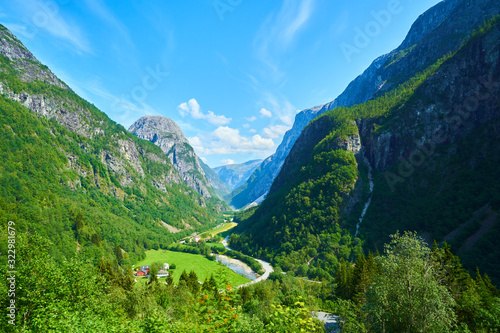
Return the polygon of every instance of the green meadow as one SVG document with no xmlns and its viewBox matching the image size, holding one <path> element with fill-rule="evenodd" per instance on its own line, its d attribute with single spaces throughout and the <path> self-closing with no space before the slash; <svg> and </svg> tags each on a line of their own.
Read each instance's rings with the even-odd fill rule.
<svg viewBox="0 0 500 333">
<path fill-rule="evenodd" d="M 211 238 L 220 233 L 221 233 L 225 232 L 233 228 L 237 225 L 237 223 L 231 222 L 227 223 L 226 223 L 220 227 L 214 230 L 211 230 L 203 233 L 199 235 L 202 239 Z"/>
<path fill-rule="evenodd" d="M 185 270 L 188 274 L 191 270 L 194 270 L 198 277 L 198 281 L 203 281 L 212 274 L 216 275 L 218 271 L 222 268 L 223 272 L 227 275 L 229 282 L 231 286 L 237 286 L 250 281 L 249 279 L 237 274 L 228 268 L 214 261 L 210 261 L 203 256 L 187 253 L 164 250 L 150 250 L 146 252 L 146 258 L 135 265 L 136 268 L 145 265 L 150 265 L 156 262 L 167 263 L 170 265 L 175 264 L 176 268 L 173 272 L 174 283 L 178 284 L 181 273 Z M 147 278 L 138 278 L 138 282 L 146 282 Z"/>
</svg>

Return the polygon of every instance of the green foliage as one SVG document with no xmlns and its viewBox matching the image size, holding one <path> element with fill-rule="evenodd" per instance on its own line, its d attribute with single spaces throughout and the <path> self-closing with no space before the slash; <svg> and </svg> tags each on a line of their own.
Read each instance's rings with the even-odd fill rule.
<svg viewBox="0 0 500 333">
<path fill-rule="evenodd" d="M 155 177 L 170 173 L 172 166 L 161 150 L 157 147 L 128 133 L 123 127 L 114 123 L 101 112 L 69 90 L 60 88 L 39 81 L 25 82 L 19 80 L 13 63 L 6 58 L 2 58 L 0 78 L 11 91 L 42 95 L 46 98 L 54 100 L 65 112 L 75 112 L 81 117 L 82 125 L 103 130 L 103 134 L 89 138 L 67 130 L 53 118 L 49 120 L 4 97 L 0 97 L 0 158 L 0 217 L 5 220 L 13 220 L 21 231 L 36 231 L 42 236 L 51 240 L 51 253 L 57 258 L 73 256 L 78 248 L 83 256 L 91 259 L 96 266 L 102 256 L 109 257 L 112 252 L 120 265 L 127 266 L 143 257 L 145 248 L 159 248 L 187 235 L 189 231 L 172 234 L 160 224 L 160 220 L 183 229 L 182 220 L 202 225 L 199 230 L 206 230 L 217 224 L 216 202 L 207 200 L 207 209 L 198 204 L 199 196 L 191 192 L 182 184 L 174 184 L 163 193 L 153 185 Z M 119 154 L 118 140 L 133 143 L 141 153 L 139 157 L 145 172 L 143 178 L 129 165 L 124 165 L 124 171 L 132 177 L 134 183 L 127 185 L 123 182 L 125 175 L 117 173 L 107 167 L 103 160 L 103 152 Z M 124 250 L 123 254 L 114 250 L 117 246 Z"/>
<path fill-rule="evenodd" d="M 339 265 L 340 259 L 351 260 L 361 253 L 361 242 L 353 240 L 348 230 L 353 228 L 352 222 L 342 215 L 346 197 L 353 194 L 359 174 L 358 165 L 353 153 L 345 150 L 345 141 L 357 135 L 355 120 L 370 118 L 386 118 L 385 124 L 390 123 L 400 107 L 412 97 L 416 89 L 452 55 L 447 55 L 431 66 L 395 89 L 373 100 L 347 108 L 339 107 L 316 118 L 303 130 L 312 136 L 302 147 L 296 144 L 294 148 L 294 165 L 292 169 L 282 170 L 278 178 L 282 177 L 286 179 L 282 186 L 276 189 L 276 182 L 266 200 L 258 207 L 235 215 L 235 221 L 240 223 L 234 230 L 242 235 L 232 235 L 230 241 L 233 248 L 246 252 L 252 252 L 267 258 L 284 269 L 298 272 L 300 266 L 308 262 L 308 269 L 303 265 L 300 274 L 319 279 L 325 278 L 331 279 Z"/>
<path fill-rule="evenodd" d="M 446 242 L 441 248 L 435 243 L 431 251 L 423 240 L 414 233 L 407 232 L 402 235 L 392 235 L 390 244 L 386 244 L 384 254 L 380 256 L 359 257 L 356 264 L 343 263 L 336 276 L 336 296 L 341 297 L 334 302 L 334 309 L 342 319 L 341 326 L 342 330 L 348 332 L 364 331 L 375 332 L 445 332 L 449 331 L 470 332 L 496 332 L 499 328 L 498 312 L 500 311 L 499 305 L 498 290 L 492 285 L 490 280 L 477 272 L 475 281 L 462 266 L 458 257 L 452 254 Z"/>
<path fill-rule="evenodd" d="M 297 301 L 290 307 L 284 307 L 280 305 L 272 306 L 273 311 L 270 315 L 270 321 L 266 328 L 268 332 L 311 332 L 323 332 L 324 330 L 320 322 L 312 318 L 309 310 L 301 300 L 300 296 Z"/>
<path fill-rule="evenodd" d="M 366 294 L 367 299 L 365 307 L 368 317 L 368 322 L 372 331 L 381 332 L 386 331 L 397 332 L 401 331 L 410 332 L 443 332 L 450 331 L 456 323 L 456 316 L 453 310 L 455 302 L 447 288 L 439 280 L 431 255 L 431 251 L 422 240 L 412 233 L 406 233 L 402 235 L 393 235 L 391 243 L 386 245 L 384 255 L 377 258 L 381 274 L 377 276 Z"/>
<path fill-rule="evenodd" d="M 125 315 L 120 308 L 111 302 L 108 295 L 111 291 L 104 278 L 98 275 L 93 265 L 78 258 L 69 259 L 56 262 L 49 253 L 50 244 L 40 236 L 18 233 L 16 237 L 16 293 L 15 297 L 16 307 L 16 327 L 6 323 L 7 316 L 1 316 L 0 323 L 4 332 L 14 332 L 16 328 L 23 328 L 22 332 L 39 332 L 43 331 L 66 332 L 74 331 L 78 327 L 80 331 L 85 332 L 99 331 L 104 332 L 123 332 L 128 326 L 124 321 Z M 0 298 L 1 307 L 6 308 L 10 300 L 7 296 L 7 292 L 2 292 Z M 1 289 L 5 287 L 4 281 Z"/>
</svg>

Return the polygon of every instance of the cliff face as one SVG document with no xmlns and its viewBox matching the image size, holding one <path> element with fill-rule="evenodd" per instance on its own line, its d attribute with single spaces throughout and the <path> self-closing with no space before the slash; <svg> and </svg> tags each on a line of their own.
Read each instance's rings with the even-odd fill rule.
<svg viewBox="0 0 500 333">
<path fill-rule="evenodd" d="M 399 162 L 400 157 L 407 157 L 418 158 L 414 155 L 419 151 L 431 153 L 439 146 L 447 146 L 450 153 L 458 149 L 457 144 L 474 130 L 486 124 L 493 124 L 498 117 L 498 97 L 500 73 L 499 59 L 500 31 L 497 27 L 487 35 L 474 42 L 455 56 L 453 62 L 445 65 L 418 90 L 419 100 L 404 108 L 402 112 L 398 114 L 397 122 L 390 125 L 381 120 L 376 123 L 370 120 L 364 120 L 359 123 L 364 141 L 365 155 L 376 170 L 382 171 Z M 374 126 L 380 127 L 379 131 L 374 131 Z"/>
<path fill-rule="evenodd" d="M 343 93 L 332 102 L 301 111 L 296 117 L 293 127 L 285 135 L 275 154 L 266 159 L 250 178 L 248 182 L 233 192 L 231 204 L 238 208 L 242 207 L 268 193 L 274 179 L 278 174 L 288 154 L 304 128 L 311 120 L 327 111 L 339 106 L 350 106 L 364 102 L 393 89 L 449 52 L 456 51 L 472 29 L 477 26 L 487 18 L 499 13 L 499 7 L 494 0 L 448 0 L 441 2 L 420 16 L 412 26 L 404 42 L 395 50 L 376 59 L 363 73 L 350 83 Z"/>
<path fill-rule="evenodd" d="M 210 181 L 211 185 L 219 197 L 223 199 L 226 196 L 230 193 L 230 190 L 227 184 L 225 184 L 211 168 L 200 159 L 198 161 L 204 172 L 207 179 Z"/>
<path fill-rule="evenodd" d="M 371 203 L 359 232 L 371 247 L 378 246 L 387 239 L 387 235 L 398 230 L 417 230 L 430 240 L 447 241 L 455 252 L 460 255 L 465 266 L 472 270 L 478 267 L 486 271 L 496 283 L 500 282 L 497 265 L 493 263 L 498 252 L 494 245 L 500 234 L 497 213 L 500 208 L 500 189 L 496 180 L 500 177 L 500 93 L 500 24 L 482 37 L 473 40 L 448 61 L 415 92 L 415 97 L 402 106 L 393 116 L 386 119 L 366 119 L 358 122 L 363 144 L 364 155 L 374 170 L 374 189 Z"/>
<path fill-rule="evenodd" d="M 213 193 L 210 183 L 207 179 L 196 154 L 178 125 L 172 120 L 168 118 L 160 116 L 145 116 L 136 121 L 129 129 L 131 133 L 141 138 L 149 141 L 160 147 L 168 157 L 186 185 L 199 193 L 205 198 L 210 198 Z"/>
</svg>

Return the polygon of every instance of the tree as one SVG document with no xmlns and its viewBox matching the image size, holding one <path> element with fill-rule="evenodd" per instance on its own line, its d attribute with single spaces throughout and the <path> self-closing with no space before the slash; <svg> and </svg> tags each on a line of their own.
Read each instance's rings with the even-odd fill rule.
<svg viewBox="0 0 500 333">
<path fill-rule="evenodd" d="M 367 293 L 367 301 L 365 307 L 368 318 L 368 324 L 374 332 L 446 332 L 455 326 L 456 318 L 453 308 L 455 302 L 447 288 L 439 282 L 435 263 L 431 257 L 431 252 L 426 243 L 414 233 L 406 232 L 402 235 L 396 234 L 391 236 L 391 242 L 385 246 L 385 255 L 376 258 L 380 268 L 380 275 L 375 278 Z"/>
<path fill-rule="evenodd" d="M 151 265 L 150 264 L 150 268 L 148 272 L 149 276 L 148 284 L 150 285 L 158 281 L 157 274 L 160 269 L 161 269 L 162 265 L 162 263 L 160 262 L 156 262 Z"/>
<path fill-rule="evenodd" d="M 198 282 L 198 278 L 196 274 L 193 270 L 191 270 L 188 277 L 188 285 L 190 289 L 190 290 L 193 294 L 197 294 L 199 292 L 200 288 L 200 286 Z"/>
</svg>

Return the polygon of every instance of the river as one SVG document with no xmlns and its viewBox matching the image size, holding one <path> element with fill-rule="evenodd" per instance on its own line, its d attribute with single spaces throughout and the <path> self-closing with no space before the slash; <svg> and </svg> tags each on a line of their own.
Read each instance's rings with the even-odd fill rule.
<svg viewBox="0 0 500 333">
<path fill-rule="evenodd" d="M 269 263 L 259 259 L 254 259 L 261 264 L 264 274 L 258 277 L 256 277 L 255 272 L 252 272 L 256 278 L 253 279 L 249 282 L 236 287 L 241 288 L 265 280 L 269 277 L 270 273 L 274 271 L 272 267 Z M 225 259 L 225 264 L 222 260 L 221 263 L 222 263 L 234 271 L 239 274 L 247 277 L 251 279 L 251 278 L 245 275 L 240 273 L 228 265 L 235 266 L 232 265 L 239 266 L 238 270 L 245 270 L 244 266 L 249 267 L 245 264 L 238 260 L 232 259 L 231 262 Z M 227 250 L 233 250 L 228 247 L 228 243 L 227 243 L 229 236 L 225 236 L 227 237 L 221 242 Z M 228 259 L 230 258 L 225 257 Z"/>
<path fill-rule="evenodd" d="M 238 274 L 248 278 L 252 280 L 258 279 L 254 271 L 247 265 L 239 260 L 230 258 L 226 256 L 222 255 L 217 255 L 216 260 L 229 268 Z"/>
</svg>

